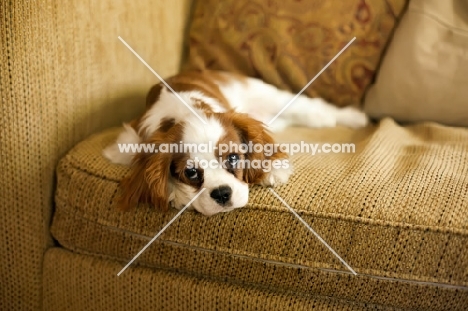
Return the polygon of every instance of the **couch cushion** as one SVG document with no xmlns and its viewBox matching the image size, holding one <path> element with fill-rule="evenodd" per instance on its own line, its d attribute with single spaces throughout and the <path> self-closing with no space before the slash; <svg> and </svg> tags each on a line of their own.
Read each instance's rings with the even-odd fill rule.
<svg viewBox="0 0 468 311">
<path fill-rule="evenodd" d="M 259 77 L 269 83 L 298 93 L 354 36 L 358 39 L 304 92 L 311 97 L 322 97 L 340 106 L 360 103 L 364 92 L 373 79 L 383 51 L 396 23 L 404 10 L 407 0 L 370 1 L 354 0 L 343 1 L 339 0 L 279 1 L 263 0 L 203 0 L 196 3 L 190 28 L 188 68 L 197 69 L 207 68 L 239 72 L 251 76 Z"/>
<path fill-rule="evenodd" d="M 326 297 L 317 296 L 312 293 L 305 295 L 301 293 L 283 292 L 261 287 L 254 284 L 244 285 L 234 284 L 221 279 L 210 279 L 178 273 L 161 269 L 151 269 L 144 267 L 130 269 L 119 277 L 115 277 L 115 272 L 121 269 L 121 262 L 85 255 L 80 255 L 58 248 L 52 248 L 47 251 L 44 262 L 44 310 L 65 310 L 69 311 L 98 310 L 164 310 L 173 311 L 246 310 L 267 311 L 278 310 L 285 311 L 289 310 L 356 311 L 375 310 L 377 306 Z M 379 310 L 387 311 L 395 310 L 392 308 L 379 308 Z"/>
<path fill-rule="evenodd" d="M 443 308 L 457 310 L 468 303 L 468 192 L 468 130 L 443 127 L 433 124 L 423 124 L 406 128 L 398 126 L 391 119 L 384 119 L 379 126 L 356 130 L 337 128 L 316 130 L 297 128 L 278 136 L 280 140 L 302 140 L 332 143 L 336 142 L 355 143 L 356 154 L 302 154 L 293 157 L 295 172 L 289 184 L 275 189 L 357 272 L 359 276 L 353 276 L 340 263 L 267 189 L 258 186 L 252 187 L 248 206 L 226 214 L 219 214 L 209 218 L 188 210 L 150 247 L 138 259 L 135 264 L 164 268 L 228 280 L 240 284 L 255 284 L 284 290 L 324 295 L 379 304 L 390 304 L 401 307 Z M 127 168 L 108 163 L 101 155 L 102 149 L 116 138 L 119 129 L 113 129 L 92 137 L 76 146 L 60 163 L 58 170 L 58 183 L 52 233 L 61 245 L 76 252 L 91 253 L 116 259 L 125 264 L 176 214 L 175 209 L 164 215 L 145 204 L 126 213 L 115 211 L 119 180 L 128 172 Z"/>
<path fill-rule="evenodd" d="M 401 121 L 409 122 L 420 121 L 433 121 L 450 125 L 468 126 L 468 106 L 467 102 L 468 94 L 467 82 L 468 62 L 468 3 L 464 0 L 413 0 L 395 33 L 393 40 L 384 59 L 375 84 L 369 91 L 365 101 L 365 109 L 368 114 L 377 118 L 389 116 Z"/>
</svg>

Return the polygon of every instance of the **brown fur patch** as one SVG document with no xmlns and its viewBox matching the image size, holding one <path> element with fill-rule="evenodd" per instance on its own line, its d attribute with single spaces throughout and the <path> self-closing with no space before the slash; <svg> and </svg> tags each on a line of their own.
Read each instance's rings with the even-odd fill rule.
<svg viewBox="0 0 468 311">
<path fill-rule="evenodd" d="M 146 108 L 149 109 L 153 104 L 159 100 L 160 94 L 162 90 L 163 84 L 161 83 L 154 85 L 149 91 L 146 97 Z"/>
<path fill-rule="evenodd" d="M 132 162 L 131 171 L 120 183 L 121 194 L 118 205 L 120 209 L 126 210 L 137 205 L 141 202 L 145 203 L 149 203 L 155 206 L 155 208 L 165 211 L 168 209 L 169 179 L 171 176 L 170 168 L 175 154 L 158 152 L 156 153 L 140 153 L 135 156 Z M 183 123 L 177 123 L 165 132 L 159 130 L 152 134 L 144 143 L 153 144 L 158 147 L 164 143 L 177 143 L 182 139 L 183 127 Z"/>
<path fill-rule="evenodd" d="M 199 100 L 196 100 L 196 103 L 192 106 L 195 108 L 203 110 L 205 113 L 210 114 L 208 113 L 213 113 L 211 106 Z"/>
<path fill-rule="evenodd" d="M 173 118 L 163 118 L 161 121 L 160 125 L 158 130 L 164 132 L 166 132 L 175 125 L 175 119 Z"/>
<path fill-rule="evenodd" d="M 205 71 L 191 71 L 180 73 L 165 80 L 175 92 L 192 91 L 196 90 L 201 92 L 206 96 L 217 100 L 223 108 L 227 109 L 231 108 L 228 101 L 224 96 L 216 83 L 223 84 L 228 83 L 231 79 L 242 80 L 242 76 L 233 74 L 207 70 Z M 159 98 L 162 88 L 165 87 L 164 84 L 160 83 L 153 86 L 148 93 L 146 101 L 146 108 L 149 109 Z"/>
<path fill-rule="evenodd" d="M 229 112 L 220 114 L 213 115 L 219 119 L 224 128 L 235 128 L 239 136 L 240 142 L 248 145 L 251 141 L 253 145 L 258 144 L 275 144 L 273 139 L 265 128 L 263 123 L 250 117 L 246 114 L 238 113 L 230 110 Z M 245 160 L 251 162 L 256 161 L 284 159 L 288 158 L 287 154 L 279 151 L 268 156 L 263 152 L 256 152 L 252 151 L 244 154 Z M 262 182 L 266 176 L 267 173 L 262 170 L 262 169 L 250 167 L 245 169 L 243 173 L 243 180 L 248 183 L 253 184 L 257 184 Z"/>
<path fill-rule="evenodd" d="M 194 180 L 189 179 L 185 174 L 185 170 L 187 166 L 187 162 L 190 158 L 188 154 L 182 153 L 174 155 L 173 161 L 171 165 L 171 174 L 173 178 L 180 182 L 190 186 L 196 190 L 201 190 L 204 180 L 204 173 L 203 169 L 199 168 L 197 169 L 198 179 Z"/>
</svg>

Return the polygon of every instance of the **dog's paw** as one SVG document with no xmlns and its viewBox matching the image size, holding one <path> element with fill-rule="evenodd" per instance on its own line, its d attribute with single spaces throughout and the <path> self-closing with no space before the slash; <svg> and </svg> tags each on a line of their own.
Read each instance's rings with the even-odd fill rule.
<svg viewBox="0 0 468 311">
<path fill-rule="evenodd" d="M 303 99 L 302 103 L 303 105 L 299 111 L 294 111 L 293 113 L 295 118 L 294 123 L 298 123 L 298 124 L 313 128 L 335 127 L 337 123 L 336 108 L 331 105 L 321 98 L 307 98 L 307 100 Z"/>
<path fill-rule="evenodd" d="M 346 108 L 339 109 L 337 113 L 337 124 L 352 128 L 354 128 L 365 127 L 368 123 L 369 121 L 367 115 L 363 112 L 353 107 L 344 107 Z"/>
<path fill-rule="evenodd" d="M 309 126 L 312 127 L 318 128 L 329 127 L 335 127 L 337 124 L 337 120 L 334 114 L 331 113 L 327 111 L 317 111 L 313 112 L 309 112 L 309 113 L 305 115 L 307 119 L 309 122 Z"/>
<path fill-rule="evenodd" d="M 292 164 L 290 163 L 289 162 L 288 167 L 284 168 L 283 167 L 276 169 L 277 168 L 272 168 L 270 172 L 269 171 L 265 178 L 261 183 L 261 185 L 266 186 L 274 186 L 284 184 L 288 182 L 290 176 L 292 175 L 293 171 Z"/>
<path fill-rule="evenodd" d="M 268 125 L 267 124 L 267 128 L 270 132 L 274 133 L 278 133 L 282 131 L 286 128 L 287 128 L 289 124 L 288 123 L 287 121 L 281 118 L 277 118 L 275 121 Z"/>
</svg>

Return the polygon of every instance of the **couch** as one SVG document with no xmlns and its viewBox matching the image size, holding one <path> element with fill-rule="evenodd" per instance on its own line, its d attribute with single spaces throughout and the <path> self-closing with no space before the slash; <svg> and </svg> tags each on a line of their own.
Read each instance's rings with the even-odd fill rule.
<svg viewBox="0 0 468 311">
<path fill-rule="evenodd" d="M 364 129 L 333 128 L 323 129 L 292 128 L 275 136 L 281 142 L 354 143 L 356 153 L 326 154 L 299 154 L 291 157 L 296 170 L 289 183 L 274 190 L 358 272 L 354 276 L 285 207 L 268 189 L 258 186 L 252 187 L 248 206 L 229 213 L 207 217 L 188 210 L 121 275 L 116 274 L 178 211 L 162 213 L 145 204 L 125 213 L 115 210 L 119 182 L 128 172 L 128 168 L 111 164 L 102 157 L 102 149 L 115 139 L 122 122 L 130 120 L 144 110 L 146 92 L 157 80 L 117 38 L 122 36 L 163 78 L 177 73 L 187 55 L 185 46 L 192 5 L 188 0 L 164 1 L 28 1 L 0 2 L 1 32 L 0 92 L 2 112 L 0 116 L 0 166 L 2 174 L 0 186 L 2 253 L 0 296 L 0 310 L 369 310 L 466 310 L 468 301 L 468 129 L 433 122 L 402 124 L 385 115 Z"/>
</svg>

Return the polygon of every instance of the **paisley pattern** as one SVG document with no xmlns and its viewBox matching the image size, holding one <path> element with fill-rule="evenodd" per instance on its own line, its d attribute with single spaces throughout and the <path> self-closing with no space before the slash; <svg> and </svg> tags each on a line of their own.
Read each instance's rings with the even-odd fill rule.
<svg viewBox="0 0 468 311">
<path fill-rule="evenodd" d="M 267 82 L 287 90 L 298 92 L 355 36 L 356 40 L 304 93 L 311 97 L 322 97 L 340 106 L 360 104 L 367 87 L 372 82 L 382 54 L 392 32 L 406 5 L 407 0 L 213 0 L 198 0 L 195 5 L 189 35 L 189 57 L 184 69 L 216 69 L 232 71 L 263 79 Z"/>
</svg>

